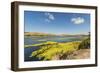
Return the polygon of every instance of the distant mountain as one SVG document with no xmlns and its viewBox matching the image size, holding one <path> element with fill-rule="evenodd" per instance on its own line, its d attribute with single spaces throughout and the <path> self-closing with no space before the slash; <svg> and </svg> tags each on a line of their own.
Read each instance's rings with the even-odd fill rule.
<svg viewBox="0 0 100 73">
<path fill-rule="evenodd" d="M 25 32 L 24 35 L 27 36 L 57 36 L 54 34 L 44 33 L 40 32 Z"/>
<path fill-rule="evenodd" d="M 74 35 L 70 34 L 62 34 L 59 36 L 88 36 L 88 34 L 72 34 Z"/>
<path fill-rule="evenodd" d="M 88 34 L 72 34 L 74 35 L 70 34 L 52 34 L 40 32 L 25 32 L 24 35 L 27 36 L 71 36 L 69 37 L 74 36 L 88 36 Z"/>
</svg>

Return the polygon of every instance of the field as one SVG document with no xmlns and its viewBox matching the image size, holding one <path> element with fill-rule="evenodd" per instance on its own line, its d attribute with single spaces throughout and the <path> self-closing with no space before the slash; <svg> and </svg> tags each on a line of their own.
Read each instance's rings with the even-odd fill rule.
<svg viewBox="0 0 100 73">
<path fill-rule="evenodd" d="M 35 56 L 41 59 L 46 60 L 58 59 L 62 58 L 63 54 L 67 53 L 65 54 L 68 55 L 77 50 L 80 43 L 81 42 L 74 42 L 64 43 L 50 42 L 45 42 L 47 43 L 43 43 L 40 48 L 39 50 L 32 52 L 31 58 L 33 56 Z M 56 57 L 55 58 L 55 56 L 56 56 Z M 59 56 L 59 57 L 58 58 L 58 56 Z"/>
</svg>

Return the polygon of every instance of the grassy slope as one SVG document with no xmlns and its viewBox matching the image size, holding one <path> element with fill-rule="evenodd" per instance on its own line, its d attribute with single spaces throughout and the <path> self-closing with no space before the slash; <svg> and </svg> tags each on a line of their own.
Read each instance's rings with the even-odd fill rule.
<svg viewBox="0 0 100 73">
<path fill-rule="evenodd" d="M 33 45 L 34 46 L 40 46 L 40 49 L 33 52 L 32 51 L 31 57 L 36 56 L 34 57 L 43 58 L 43 60 L 50 60 L 54 57 L 52 56 L 58 55 L 56 54 L 63 55 L 65 53 L 69 54 L 78 49 L 78 47 L 80 43 L 79 41 L 73 42 L 64 43 L 50 42 L 51 41 L 41 44 Z M 28 47 L 27 45 L 26 47 Z M 32 45 L 31 45 L 31 46 L 32 46 Z"/>
</svg>

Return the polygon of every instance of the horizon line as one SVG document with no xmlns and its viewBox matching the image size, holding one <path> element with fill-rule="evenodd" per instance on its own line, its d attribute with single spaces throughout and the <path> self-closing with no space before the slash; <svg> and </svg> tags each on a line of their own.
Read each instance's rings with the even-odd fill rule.
<svg viewBox="0 0 100 73">
<path fill-rule="evenodd" d="M 32 32 L 28 31 L 30 32 L 23 32 L 26 33 L 41 33 L 48 34 L 61 35 L 87 35 L 91 32 L 78 33 L 73 33 L 75 34 L 69 33 L 53 33 L 41 32 Z"/>
</svg>

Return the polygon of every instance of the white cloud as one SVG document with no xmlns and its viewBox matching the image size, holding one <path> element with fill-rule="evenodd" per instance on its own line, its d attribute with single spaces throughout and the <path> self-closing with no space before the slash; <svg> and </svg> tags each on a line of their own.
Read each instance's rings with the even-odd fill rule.
<svg viewBox="0 0 100 73">
<path fill-rule="evenodd" d="M 50 22 L 50 20 L 49 19 L 45 19 L 46 22 Z"/>
<path fill-rule="evenodd" d="M 45 14 L 47 18 L 45 19 L 48 23 L 49 22 L 55 19 L 53 14 L 48 12 L 45 13 Z"/>
<path fill-rule="evenodd" d="M 54 20 L 54 17 L 51 13 L 49 16 L 49 19 Z"/>
<path fill-rule="evenodd" d="M 85 19 L 81 17 L 76 17 L 78 18 L 72 18 L 71 21 L 75 24 L 81 24 L 85 22 Z"/>
</svg>

